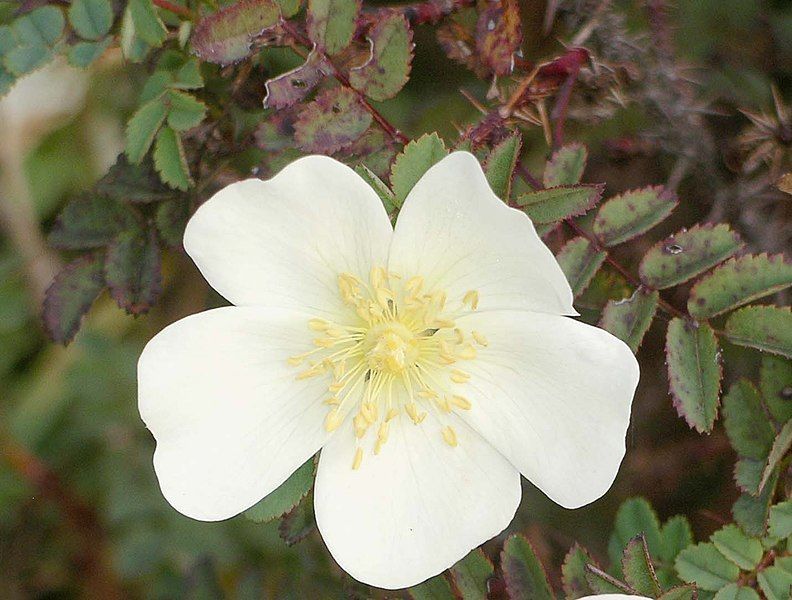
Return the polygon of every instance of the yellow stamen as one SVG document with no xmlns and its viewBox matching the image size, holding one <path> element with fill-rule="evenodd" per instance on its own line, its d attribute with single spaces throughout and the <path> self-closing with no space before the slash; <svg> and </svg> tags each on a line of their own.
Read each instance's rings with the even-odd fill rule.
<svg viewBox="0 0 792 600">
<path fill-rule="evenodd" d="M 469 410 L 472 406 L 471 402 L 467 399 L 461 396 L 457 395 L 453 395 L 450 400 L 453 405 L 461 409 L 465 410 Z"/>
<path fill-rule="evenodd" d="M 361 448 L 357 448 L 354 457 L 352 465 L 352 470 L 358 470 L 361 465 L 363 457 L 363 453 Z"/>
<path fill-rule="evenodd" d="M 325 421 L 325 427 L 326 431 L 331 432 L 335 431 L 339 427 L 343 420 L 338 412 L 338 408 L 334 407 L 327 415 Z"/>
<path fill-rule="evenodd" d="M 488 346 L 488 341 L 484 335 L 474 330 L 470 332 L 472 336 L 477 343 L 482 346 Z"/>
<path fill-rule="evenodd" d="M 478 306 L 479 300 L 479 292 L 475 290 L 471 290 L 466 292 L 463 298 L 463 304 L 471 306 L 471 310 L 476 310 Z"/>
<path fill-rule="evenodd" d="M 467 373 L 464 372 L 457 369 L 452 369 L 450 376 L 451 380 L 456 383 L 465 383 L 469 380 L 471 376 Z"/>
<path fill-rule="evenodd" d="M 458 446 L 458 441 L 456 433 L 452 426 L 447 426 L 442 429 L 442 436 L 444 440 L 449 446 L 454 447 Z"/>
</svg>

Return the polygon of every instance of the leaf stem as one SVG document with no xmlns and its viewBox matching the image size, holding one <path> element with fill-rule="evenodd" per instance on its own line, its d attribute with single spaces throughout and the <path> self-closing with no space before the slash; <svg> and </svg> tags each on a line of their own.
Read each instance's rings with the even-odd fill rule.
<svg viewBox="0 0 792 600">
<path fill-rule="evenodd" d="M 174 3 L 167 0 L 152 0 L 153 4 L 163 9 L 178 15 L 183 16 L 191 20 L 193 19 L 193 13 L 187 8 Z"/>
</svg>

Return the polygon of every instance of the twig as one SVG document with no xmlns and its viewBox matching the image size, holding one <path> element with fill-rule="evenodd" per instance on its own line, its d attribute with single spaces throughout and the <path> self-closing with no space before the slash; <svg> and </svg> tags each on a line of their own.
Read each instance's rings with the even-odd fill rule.
<svg viewBox="0 0 792 600">
<path fill-rule="evenodd" d="M 163 9 L 178 15 L 183 16 L 191 20 L 193 19 L 193 13 L 187 8 L 173 3 L 167 0 L 152 0 L 153 4 Z"/>
</svg>

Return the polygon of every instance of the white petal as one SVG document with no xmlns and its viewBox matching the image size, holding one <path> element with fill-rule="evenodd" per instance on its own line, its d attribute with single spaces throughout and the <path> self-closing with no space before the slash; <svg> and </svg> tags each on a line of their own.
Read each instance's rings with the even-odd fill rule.
<svg viewBox="0 0 792 600">
<path fill-rule="evenodd" d="M 469 289 L 479 291 L 481 309 L 525 309 L 556 314 L 577 315 L 572 305 L 573 295 L 566 279 L 553 255 L 538 236 L 529 218 L 523 213 L 509 207 L 493 193 L 477 160 L 468 152 L 454 152 L 435 165 L 417 183 L 407 198 L 397 221 L 389 261 L 389 269 L 405 277 L 423 276 L 430 288 L 447 291 L 449 299 L 461 298 Z"/>
<path fill-rule="evenodd" d="M 389 439 L 378 455 L 371 454 L 370 433 L 359 470 L 351 469 L 355 448 L 354 437 L 349 427 L 339 430 L 321 452 L 315 487 L 315 510 L 318 527 L 330 552 L 341 567 L 359 581 L 382 588 L 394 589 L 415 585 L 441 572 L 462 558 L 471 550 L 501 532 L 512 520 L 521 498 L 519 474 L 501 455 L 460 421 L 453 423 L 460 443 L 454 449 L 444 442 L 440 433 L 441 425 L 429 416 L 421 425 L 415 425 L 403 414 L 391 420 Z"/>
<path fill-rule="evenodd" d="M 458 387 L 458 392 L 472 401 L 472 408 L 461 416 L 516 466 L 522 474 L 558 504 L 568 508 L 577 508 L 598 499 L 608 490 L 614 480 L 625 452 L 625 436 L 629 423 L 632 399 L 639 377 L 638 363 L 626 344 L 603 330 L 566 317 L 518 311 L 494 311 L 464 316 L 456 322 L 463 330 L 475 330 L 487 337 L 488 347 L 480 348 L 477 359 L 459 364 L 472 378 Z"/>
<path fill-rule="evenodd" d="M 297 381 L 298 368 L 287 365 L 286 358 L 311 348 L 311 335 L 306 324 L 308 317 L 294 312 L 245 307 L 225 307 L 190 316 L 167 327 L 147 344 L 138 363 L 139 408 L 142 418 L 158 442 L 153 462 L 164 496 L 179 512 L 199 520 L 213 521 L 228 518 L 245 510 L 273 490 L 320 448 L 328 436 L 322 424 L 328 408 L 321 403 L 329 383 L 323 376 Z"/>
<path fill-rule="evenodd" d="M 581 600 L 630 600 L 628 599 L 637 600 L 652 600 L 645 597 L 628 595 L 620 594 L 603 594 L 599 595 L 588 596 L 578 599 Z"/>
<path fill-rule="evenodd" d="M 350 168 L 328 157 L 308 156 L 292 163 L 267 182 L 251 178 L 226 187 L 201 206 L 189 222 L 185 231 L 184 246 L 210 284 L 229 301 L 237 305 L 259 305 L 307 311 L 320 316 L 337 316 L 342 305 L 337 286 L 337 275 L 343 271 L 367 278 L 373 265 L 386 265 L 388 248 L 392 237 L 392 228 L 384 207 L 374 191 Z"/>
</svg>

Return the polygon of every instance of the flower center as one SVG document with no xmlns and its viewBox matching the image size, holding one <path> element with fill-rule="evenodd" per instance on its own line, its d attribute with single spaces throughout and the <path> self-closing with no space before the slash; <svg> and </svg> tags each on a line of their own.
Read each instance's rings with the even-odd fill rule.
<svg viewBox="0 0 792 600">
<path fill-rule="evenodd" d="M 348 326 L 321 319 L 310 319 L 308 327 L 318 333 L 313 349 L 287 359 L 290 365 L 307 367 L 296 375 L 297 380 L 327 375 L 331 379 L 328 388 L 329 396 L 324 402 L 330 407 L 324 425 L 329 432 L 335 430 L 351 415 L 357 446 L 352 466 L 359 469 L 369 431 L 376 431 L 372 450 L 377 455 L 388 438 L 390 422 L 403 413 L 417 426 L 432 412 L 443 422 L 444 416 L 458 410 L 470 410 L 471 402 L 451 389 L 468 381 L 470 375 L 459 368 L 458 362 L 476 359 L 478 346 L 487 346 L 487 340 L 478 332 L 464 332 L 454 323 L 454 318 L 464 312 L 478 308 L 478 293 L 471 290 L 458 300 L 455 308 L 448 308 L 446 292 L 435 290 L 425 291 L 423 277 L 413 277 L 405 281 L 400 276 L 375 266 L 367 283 L 348 273 L 338 275 L 339 294 L 351 313 Z M 457 436 L 452 426 L 446 425 L 438 432 L 451 447 L 457 446 Z"/>
</svg>

